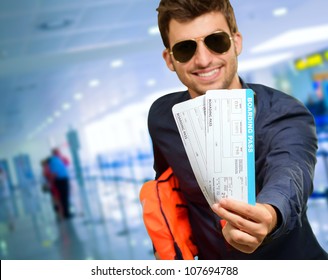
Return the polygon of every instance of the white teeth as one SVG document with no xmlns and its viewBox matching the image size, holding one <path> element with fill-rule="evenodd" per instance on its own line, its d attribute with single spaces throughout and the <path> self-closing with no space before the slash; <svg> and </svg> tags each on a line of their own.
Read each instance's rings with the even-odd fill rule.
<svg viewBox="0 0 328 280">
<path fill-rule="evenodd" d="M 215 69 L 211 71 L 206 73 L 199 73 L 197 74 L 201 77 L 208 77 L 213 75 L 217 73 L 218 71 L 218 69 Z"/>
</svg>

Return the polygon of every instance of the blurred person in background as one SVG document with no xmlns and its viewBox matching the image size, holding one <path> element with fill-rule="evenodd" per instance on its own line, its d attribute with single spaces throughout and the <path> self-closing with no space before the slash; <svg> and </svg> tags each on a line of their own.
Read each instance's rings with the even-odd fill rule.
<svg viewBox="0 0 328 280">
<path fill-rule="evenodd" d="M 55 183 L 55 177 L 52 173 L 50 169 L 50 157 L 46 158 L 41 161 L 42 170 L 42 173 L 44 181 L 42 185 L 42 190 L 45 192 L 50 192 L 52 200 L 54 210 L 56 213 L 58 218 L 61 219 L 63 216 L 63 207 L 61 202 L 60 195 L 59 191 Z"/>
<path fill-rule="evenodd" d="M 54 177 L 54 182 L 58 190 L 64 218 L 67 219 L 72 217 L 70 210 L 70 181 L 68 167 L 69 162 L 60 152 L 58 148 L 54 148 L 52 151 L 52 154 L 49 160 L 49 165 L 50 171 Z"/>
</svg>

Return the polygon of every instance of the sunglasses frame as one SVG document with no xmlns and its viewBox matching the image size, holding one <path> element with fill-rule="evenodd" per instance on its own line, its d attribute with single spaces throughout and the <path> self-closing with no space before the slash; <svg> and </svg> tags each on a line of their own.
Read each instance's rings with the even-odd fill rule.
<svg viewBox="0 0 328 280">
<path fill-rule="evenodd" d="M 231 35 L 230 36 L 227 32 L 220 30 L 219 30 L 207 35 L 191 39 L 183 40 L 179 41 L 174 44 L 171 50 L 169 48 L 169 54 L 173 56 L 175 60 L 179 63 L 186 63 L 192 59 L 196 52 L 198 45 L 198 41 L 203 41 L 207 49 L 217 54 L 224 54 L 230 50 L 231 46 L 231 43 L 228 50 L 222 53 L 217 52 L 213 50 L 205 43 L 205 39 L 209 36 L 216 34 L 222 33 L 227 35 L 231 42 L 232 38 L 233 39 Z M 186 61 L 182 62 L 176 59 L 173 52 L 173 48 L 178 44 L 186 41 L 195 41 L 196 43 L 196 48 L 192 56 Z"/>
</svg>

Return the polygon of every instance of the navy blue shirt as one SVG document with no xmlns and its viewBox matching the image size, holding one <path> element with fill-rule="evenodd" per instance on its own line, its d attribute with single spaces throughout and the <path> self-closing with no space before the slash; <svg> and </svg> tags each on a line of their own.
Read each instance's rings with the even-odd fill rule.
<svg viewBox="0 0 328 280">
<path fill-rule="evenodd" d="M 255 93 L 256 110 L 255 125 L 255 131 L 256 139 L 255 143 L 256 177 L 256 202 L 270 204 L 276 208 L 280 217 L 277 229 L 265 239 L 262 245 L 252 254 L 245 254 L 235 249 L 228 244 L 223 237 L 219 217 L 211 210 L 198 185 L 189 162 L 172 113 L 172 108 L 175 104 L 191 99 L 188 91 L 172 93 L 161 97 L 154 102 L 150 109 L 148 119 L 148 126 L 153 145 L 154 159 L 154 167 L 157 179 L 170 165 L 178 179 L 184 196 L 188 204 L 189 214 L 193 235 L 199 251 L 199 259 L 328 259 L 327 253 L 321 248 L 311 228 L 306 215 L 307 201 L 313 189 L 313 178 L 316 161 L 317 142 L 315 125 L 313 117 L 303 104 L 293 97 L 263 85 L 242 83 L 244 88 L 251 88 Z"/>
</svg>

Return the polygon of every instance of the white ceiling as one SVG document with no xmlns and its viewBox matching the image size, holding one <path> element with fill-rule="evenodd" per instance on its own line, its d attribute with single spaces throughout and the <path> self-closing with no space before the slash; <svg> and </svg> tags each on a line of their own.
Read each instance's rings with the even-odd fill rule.
<svg viewBox="0 0 328 280">
<path fill-rule="evenodd" d="M 0 0 L 0 145 L 16 140 L 26 141 L 28 136 L 35 136 L 51 122 L 50 118 L 56 119 L 56 112 L 61 112 L 65 119 L 73 122 L 84 123 L 103 112 L 110 112 L 125 104 L 139 100 L 154 91 L 177 85 L 176 77 L 166 69 L 161 57 L 162 45 L 159 34 L 151 36 L 148 31 L 157 25 L 156 7 L 159 1 L 147 0 Z M 262 61 L 264 56 L 291 54 L 293 58 L 327 47 L 328 37 L 327 0 L 232 0 L 240 30 L 244 37 L 244 48 L 240 60 L 243 67 L 252 64 L 249 60 L 256 59 Z M 260 52 L 251 52 L 254 47 L 291 30 L 324 25 L 322 35 L 316 42 L 294 46 L 280 43 L 280 49 Z M 272 10 L 285 6 L 289 11 L 287 15 L 279 17 L 273 17 Z M 72 104 L 72 109 L 66 112 L 62 107 L 65 102 Z M 96 87 L 90 87 L 89 82 L 96 78 L 100 84 Z M 78 92 L 83 99 L 78 102 L 73 98 Z M 305 31 L 300 36 L 309 37 Z"/>
</svg>

